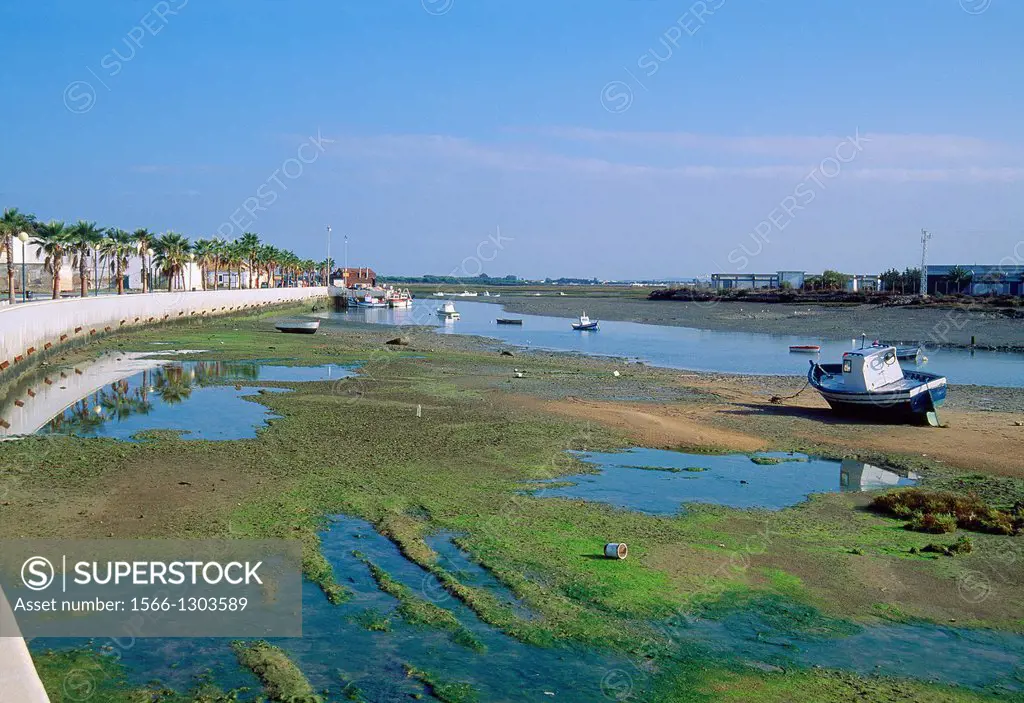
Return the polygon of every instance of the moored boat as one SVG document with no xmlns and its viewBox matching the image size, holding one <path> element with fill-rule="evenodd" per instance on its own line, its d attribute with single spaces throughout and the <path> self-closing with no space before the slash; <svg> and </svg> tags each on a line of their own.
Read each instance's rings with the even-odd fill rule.
<svg viewBox="0 0 1024 703">
<path fill-rule="evenodd" d="M 295 320 L 283 320 L 276 323 L 275 328 L 284 333 L 307 334 L 314 334 L 318 331 L 320 324 L 320 319 L 315 319 L 311 320 L 305 319 L 297 319 Z"/>
<path fill-rule="evenodd" d="M 456 311 L 454 304 L 450 301 L 446 301 L 443 306 L 437 309 L 437 315 L 447 320 L 457 320 L 461 318 L 460 313 Z"/>
<path fill-rule="evenodd" d="M 820 345 L 808 344 L 804 345 L 789 345 L 789 352 L 806 353 L 818 353 L 821 349 Z"/>
<path fill-rule="evenodd" d="M 905 345 L 907 346 L 889 345 L 876 340 L 872 346 L 874 347 L 895 346 L 897 359 L 901 361 L 910 361 L 916 363 L 924 360 L 922 348 L 919 346 Z"/>
<path fill-rule="evenodd" d="M 411 308 L 413 299 L 411 293 L 407 290 L 390 289 L 387 298 L 387 304 L 392 308 Z"/>
<path fill-rule="evenodd" d="M 496 322 L 500 325 L 523 325 L 523 320 L 518 318 L 497 318 Z"/>
<path fill-rule="evenodd" d="M 590 320 L 585 311 L 579 318 L 577 322 L 572 323 L 572 329 L 579 331 L 597 331 L 599 328 L 599 322 L 596 320 Z"/>
<path fill-rule="evenodd" d="M 947 379 L 942 376 L 916 371 L 904 371 L 897 360 L 895 346 L 872 347 L 844 352 L 841 364 L 821 364 L 811 361 L 807 380 L 836 412 L 862 416 L 872 419 L 890 421 L 925 420 L 934 427 L 938 425 L 937 408 L 943 404 L 947 394 Z"/>
<path fill-rule="evenodd" d="M 368 293 L 355 299 L 355 306 L 363 308 L 380 308 L 387 307 L 388 304 L 384 298 L 375 296 Z"/>
</svg>

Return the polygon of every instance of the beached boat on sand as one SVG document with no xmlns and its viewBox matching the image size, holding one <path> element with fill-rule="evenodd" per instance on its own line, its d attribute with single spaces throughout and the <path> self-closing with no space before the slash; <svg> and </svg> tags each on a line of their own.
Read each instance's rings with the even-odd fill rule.
<svg viewBox="0 0 1024 703">
<path fill-rule="evenodd" d="M 904 371 L 899 364 L 894 347 L 870 347 L 844 352 L 841 364 L 821 364 L 811 361 L 807 380 L 822 396 L 836 412 L 885 421 L 925 420 L 934 427 L 938 425 L 937 408 L 943 404 L 947 394 L 947 380 L 943 376 L 915 371 Z"/>
<path fill-rule="evenodd" d="M 283 320 L 276 323 L 275 328 L 284 333 L 307 334 L 314 334 L 318 331 L 320 324 L 320 319 L 309 320 L 305 319 L 298 319 L 296 320 Z"/>
</svg>

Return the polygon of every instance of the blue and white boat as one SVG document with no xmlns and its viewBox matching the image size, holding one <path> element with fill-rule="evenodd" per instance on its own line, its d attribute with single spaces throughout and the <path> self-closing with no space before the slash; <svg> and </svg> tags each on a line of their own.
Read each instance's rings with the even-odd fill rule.
<svg viewBox="0 0 1024 703">
<path fill-rule="evenodd" d="M 595 331 L 599 329 L 599 322 L 596 320 L 590 320 L 585 311 L 579 318 L 577 322 L 572 323 L 572 329 L 579 331 Z"/>
<path fill-rule="evenodd" d="M 925 420 L 934 427 L 938 425 L 937 408 L 943 404 L 947 394 L 947 380 L 944 376 L 916 371 L 904 371 L 900 366 L 895 346 L 876 347 L 872 346 L 844 352 L 841 364 L 821 364 L 811 361 L 807 379 L 836 412 L 885 421 Z"/>
</svg>

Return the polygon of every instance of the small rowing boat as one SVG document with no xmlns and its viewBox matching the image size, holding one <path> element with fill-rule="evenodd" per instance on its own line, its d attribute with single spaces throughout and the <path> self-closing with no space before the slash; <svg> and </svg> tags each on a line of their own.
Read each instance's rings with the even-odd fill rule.
<svg viewBox="0 0 1024 703">
<path fill-rule="evenodd" d="M 818 353 L 821 349 L 820 345 L 807 344 L 805 345 L 789 345 L 789 352 L 800 353 Z"/>
<path fill-rule="evenodd" d="M 275 324 L 275 328 L 283 333 L 306 334 L 314 334 L 318 331 L 320 324 L 320 319 L 308 320 L 300 319 L 298 320 L 283 320 Z"/>
<path fill-rule="evenodd" d="M 506 318 L 497 318 L 496 322 L 500 325 L 523 325 L 523 319 Z"/>
</svg>

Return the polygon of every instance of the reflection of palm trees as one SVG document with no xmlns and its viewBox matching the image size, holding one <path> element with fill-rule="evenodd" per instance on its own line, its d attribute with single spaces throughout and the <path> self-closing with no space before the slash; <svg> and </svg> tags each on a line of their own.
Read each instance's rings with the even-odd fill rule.
<svg viewBox="0 0 1024 703">
<path fill-rule="evenodd" d="M 153 405 L 146 399 L 144 387 L 132 389 L 127 380 L 121 380 L 111 384 L 109 388 L 100 390 L 75 402 L 63 413 L 50 420 L 48 426 L 49 432 L 56 432 L 80 434 L 93 434 L 110 420 L 122 421 L 134 415 L 146 415 L 153 409 Z"/>
<path fill-rule="evenodd" d="M 191 389 L 194 373 L 191 369 L 186 370 L 182 365 L 174 365 L 153 371 L 153 386 L 158 397 L 166 404 L 176 404 L 182 402 L 191 396 Z"/>
<path fill-rule="evenodd" d="M 150 414 L 155 406 L 149 395 L 155 394 L 160 402 L 169 405 L 180 404 L 190 397 L 194 386 L 206 386 L 223 379 L 258 379 L 260 367 L 257 363 L 243 362 L 200 361 L 173 364 L 150 370 L 144 370 L 138 375 L 117 381 L 75 402 L 62 413 L 49 421 L 46 431 L 54 433 L 86 435 L 95 434 L 107 421 L 122 422 L 133 416 Z"/>
</svg>

